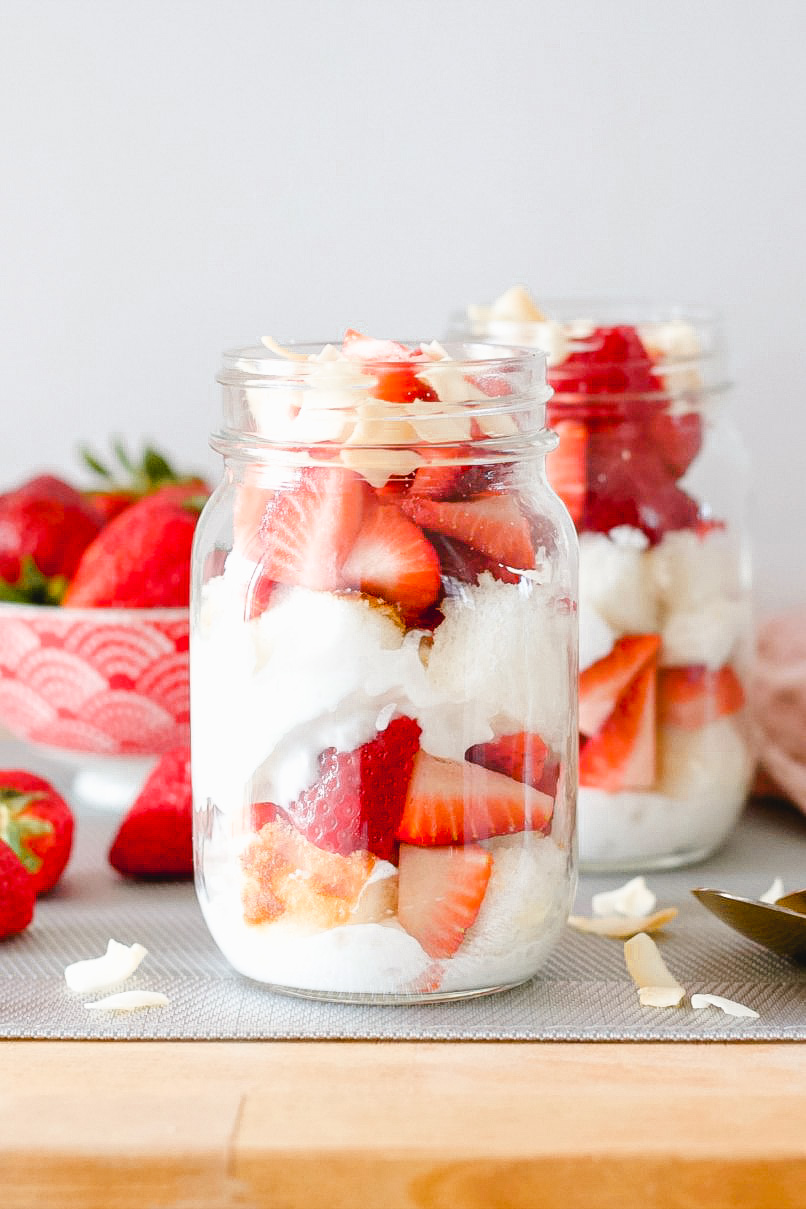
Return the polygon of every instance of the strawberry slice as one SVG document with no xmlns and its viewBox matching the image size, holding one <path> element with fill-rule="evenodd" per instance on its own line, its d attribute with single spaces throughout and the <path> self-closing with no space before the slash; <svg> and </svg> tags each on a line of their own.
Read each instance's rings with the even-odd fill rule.
<svg viewBox="0 0 806 1209">
<path fill-rule="evenodd" d="M 714 671 L 703 665 L 661 668 L 658 680 L 658 714 L 660 723 L 677 726 L 689 730 L 699 729 L 720 718 L 736 712 L 745 704 L 745 695 L 740 680 L 728 664 Z"/>
<path fill-rule="evenodd" d="M 355 360 L 386 363 L 391 362 L 411 362 L 415 352 L 409 347 L 397 341 L 369 337 L 353 329 L 347 329 L 343 338 L 342 351 L 346 357 Z"/>
<path fill-rule="evenodd" d="M 581 749 L 579 763 L 579 785 L 615 792 L 621 790 L 650 788 L 654 784 L 656 772 L 656 742 L 655 725 L 656 673 L 654 662 L 638 673 L 620 697 L 613 711 L 598 734 L 588 739 Z"/>
<path fill-rule="evenodd" d="M 411 496 L 401 501 L 401 507 L 410 517 L 425 528 L 465 542 L 497 562 L 512 567 L 533 568 L 535 556 L 528 524 L 512 495 L 491 493 L 468 501 L 446 502 Z"/>
<path fill-rule="evenodd" d="M 512 572 L 506 567 L 463 542 L 445 537 L 437 533 L 430 533 L 429 538 L 437 553 L 443 577 L 475 585 L 482 573 L 489 572 L 494 578 L 510 583 L 520 583 L 520 576 Z"/>
<path fill-rule="evenodd" d="M 609 654 L 581 672 L 579 680 L 579 730 L 586 735 L 596 734 L 615 708 L 617 702 L 629 684 L 648 663 L 656 659 L 660 644 L 660 636 L 656 634 L 624 635 L 617 640 Z"/>
<path fill-rule="evenodd" d="M 262 545 L 261 534 L 266 522 L 267 513 L 277 494 L 276 490 L 250 484 L 241 483 L 236 486 L 234 502 L 233 525 L 233 545 L 246 557 L 259 558 Z"/>
<path fill-rule="evenodd" d="M 383 368 L 373 368 L 373 374 L 377 379 L 374 396 L 389 402 L 406 403 L 416 400 L 437 401 L 439 396 L 425 383 L 418 378 L 412 364 L 413 350 L 395 341 L 370 338 L 352 329 L 347 329 L 341 349 L 346 357 Z M 393 363 L 403 363 L 399 367 Z"/>
<path fill-rule="evenodd" d="M 426 849 L 402 845 L 400 851 L 398 918 L 402 927 L 418 941 L 429 956 L 437 958 L 448 958 L 454 955 L 460 946 L 468 929 L 476 919 L 489 882 L 493 860 L 491 853 L 478 845 Z"/>
<path fill-rule="evenodd" d="M 701 416 L 695 412 L 672 414 L 668 412 L 660 412 L 649 417 L 649 436 L 655 443 L 664 462 L 676 478 L 681 477 L 699 452 L 703 437 L 703 428 Z"/>
<path fill-rule="evenodd" d="M 434 757 L 420 750 L 416 755 L 398 835 L 400 841 L 426 847 L 469 842 L 525 830 L 542 830 L 550 820 L 554 801 L 546 794 L 474 763 L 460 762 Z"/>
<path fill-rule="evenodd" d="M 588 429 L 584 423 L 571 420 L 561 420 L 551 423 L 559 438 L 559 445 L 548 457 L 546 463 L 546 475 L 551 486 L 564 503 L 576 526 L 582 520 L 586 494 Z"/>
<path fill-rule="evenodd" d="M 364 479 L 352 472 L 334 468 L 310 467 L 304 469 L 296 486 L 278 491 L 265 509 L 260 526 L 260 558 L 263 577 L 268 580 L 320 590 L 336 590 L 345 586 L 342 565 L 358 534 L 372 491 Z"/>
<path fill-rule="evenodd" d="M 439 560 L 436 551 L 418 526 L 405 516 L 395 504 L 383 502 L 367 511 L 356 540 L 342 568 L 344 585 L 357 586 L 362 591 L 397 604 L 404 614 L 410 615 L 426 608 L 435 601 L 441 587 Z"/>
<path fill-rule="evenodd" d="M 518 732 L 498 737 L 488 742 L 470 747 L 465 754 L 466 760 L 529 785 L 536 789 L 543 788 L 541 782 L 548 752 L 547 746 L 539 735 L 526 732 Z"/>
<path fill-rule="evenodd" d="M 432 499 L 443 499 L 458 495 L 458 489 L 466 469 L 464 465 L 444 465 L 444 458 L 468 458 L 468 446 L 439 448 L 440 460 L 421 466 L 415 471 L 410 490 L 411 495 L 426 496 Z M 429 457 L 429 450 L 423 450 L 424 456 Z"/>
<path fill-rule="evenodd" d="M 320 757 L 320 777 L 289 806 L 282 809 L 269 803 L 256 803 L 252 809 L 253 825 L 257 828 L 279 816 L 285 816 L 304 837 L 319 848 L 346 856 L 355 851 L 365 850 L 384 860 L 395 862 L 397 850 L 396 832 L 402 816 L 413 763 L 419 747 L 420 726 L 412 718 L 401 716 L 391 721 L 384 731 L 358 749 L 348 753 L 327 749 Z"/>
</svg>

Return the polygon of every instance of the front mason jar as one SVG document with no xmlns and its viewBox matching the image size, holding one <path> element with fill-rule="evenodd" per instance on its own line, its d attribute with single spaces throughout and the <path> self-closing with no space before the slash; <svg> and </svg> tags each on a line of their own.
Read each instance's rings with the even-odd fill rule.
<svg viewBox="0 0 806 1209">
<path fill-rule="evenodd" d="M 726 408 L 727 392 L 719 331 L 712 316 L 644 305 L 559 303 L 537 318 L 526 295 L 515 289 L 487 311 L 475 311 L 468 326 L 475 335 L 536 345 L 548 351 L 548 378 L 554 390 L 548 418 L 561 440 L 548 462 L 548 475 L 576 523 L 580 542 L 579 849 L 582 869 L 612 871 L 673 867 L 703 859 L 725 840 L 739 817 L 751 780 L 752 760 L 745 691 L 751 648 L 750 575 L 746 520 L 748 460 Z"/>
<path fill-rule="evenodd" d="M 540 353 L 466 345 L 410 347 L 348 334 L 343 346 L 255 347 L 228 352 L 221 375 L 225 420 L 211 442 L 224 458 L 224 477 L 199 520 L 194 552 L 191 612 L 191 711 L 197 891 L 211 934 L 236 970 L 279 991 L 327 999 L 399 1003 L 470 996 L 514 986 L 535 974 L 562 931 L 575 891 L 576 703 L 576 539 L 564 509 L 545 479 L 544 456 L 556 440 L 545 428 L 545 362 Z"/>
</svg>

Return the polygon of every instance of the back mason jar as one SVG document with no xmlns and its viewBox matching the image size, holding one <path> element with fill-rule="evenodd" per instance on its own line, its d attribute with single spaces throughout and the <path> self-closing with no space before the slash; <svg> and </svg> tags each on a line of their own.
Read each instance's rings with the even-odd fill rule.
<svg viewBox="0 0 806 1209">
<path fill-rule="evenodd" d="M 544 457 L 557 441 L 544 425 L 548 389 L 542 353 L 474 345 L 401 344 L 348 333 L 341 345 L 281 347 L 272 340 L 225 354 L 221 375 L 225 416 L 211 443 L 224 460 L 224 476 L 196 527 L 191 608 L 191 715 L 197 892 L 212 936 L 237 971 L 276 990 L 315 998 L 397 1003 L 478 995 L 515 985 L 534 976 L 561 933 L 576 890 L 574 809 L 577 786 L 577 544 L 572 524 L 545 477 Z"/>
<path fill-rule="evenodd" d="M 575 522 L 580 542 L 579 847 L 581 868 L 602 871 L 637 871 L 682 865 L 703 859 L 728 837 L 747 796 L 753 764 L 745 689 L 751 650 L 750 568 L 746 520 L 749 461 L 731 417 L 719 324 L 710 314 L 642 303 L 557 303 L 539 311 L 524 290 L 515 287 L 489 308 L 471 308 L 464 328 L 477 337 L 542 347 L 548 353 L 548 379 L 554 390 L 547 414 L 561 442 L 547 462 L 547 473 Z"/>
</svg>

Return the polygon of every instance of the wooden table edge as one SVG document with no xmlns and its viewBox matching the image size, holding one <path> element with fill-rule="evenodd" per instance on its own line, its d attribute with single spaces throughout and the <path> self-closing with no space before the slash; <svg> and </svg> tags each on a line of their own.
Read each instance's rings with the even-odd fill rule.
<svg viewBox="0 0 806 1209">
<path fill-rule="evenodd" d="M 252 1209 L 262 1205 L 336 1209 L 478 1209 L 502 1203 L 508 1209 L 602 1209 L 639 1203 L 647 1208 L 787 1209 L 806 1205 L 806 1042 L 591 1042 L 141 1041 L 6 1041 L 0 1043 L 0 1156 L 4 1186 L 3 1209 L 32 1209 L 36 1203 L 103 1209 Z"/>
</svg>

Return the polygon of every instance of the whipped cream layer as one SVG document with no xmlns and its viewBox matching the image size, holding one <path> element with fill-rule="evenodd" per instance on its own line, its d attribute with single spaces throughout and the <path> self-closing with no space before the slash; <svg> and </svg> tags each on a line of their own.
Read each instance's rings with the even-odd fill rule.
<svg viewBox="0 0 806 1209">
<path fill-rule="evenodd" d="M 311 992 L 362 995 L 414 995 L 450 992 L 508 985 L 530 978 L 556 942 L 576 891 L 568 874 L 568 853 L 551 838 L 534 833 L 520 833 L 483 842 L 493 856 L 492 872 L 481 909 L 456 956 L 441 961 L 430 957 L 393 917 L 381 922 L 351 923 L 319 931 L 282 920 L 254 926 L 245 924 L 236 885 L 221 881 L 202 905 L 210 931 L 231 964 L 246 976 L 264 983 Z"/>
<path fill-rule="evenodd" d="M 254 620 L 244 621 L 241 589 L 227 583 L 227 572 L 205 586 L 193 649 L 192 703 L 197 779 L 221 811 L 236 811 L 250 800 L 270 800 L 286 806 L 317 779 L 319 753 L 328 748 L 349 752 L 372 739 L 398 713 L 414 717 L 422 728 L 421 747 L 431 755 L 460 760 L 469 747 L 510 731 L 533 730 L 558 749 L 565 743 L 570 707 L 568 653 L 573 644 L 574 616 L 557 608 L 551 593 L 525 579 L 516 585 L 500 582 L 485 572 L 478 585 L 457 585 L 457 594 L 442 603 L 444 619 L 433 634 L 416 629 L 406 633 L 392 611 L 356 594 L 332 594 L 297 588 L 277 588 L 269 608 Z"/>
</svg>

